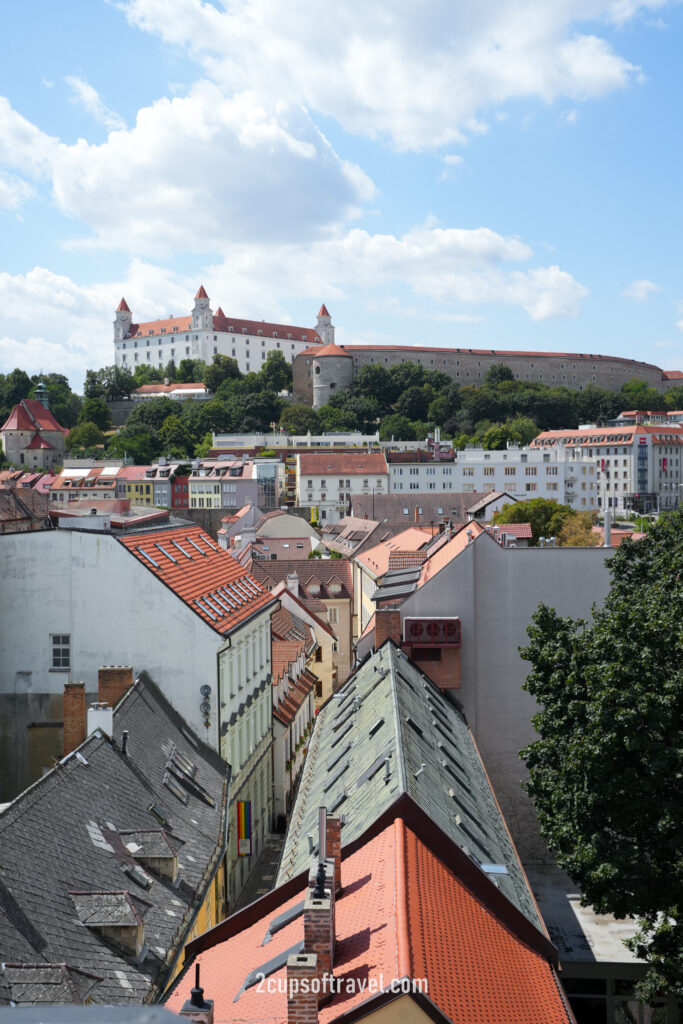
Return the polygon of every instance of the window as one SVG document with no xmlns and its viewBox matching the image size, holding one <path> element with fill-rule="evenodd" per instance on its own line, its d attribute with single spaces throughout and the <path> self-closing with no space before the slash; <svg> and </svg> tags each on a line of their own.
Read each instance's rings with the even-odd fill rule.
<svg viewBox="0 0 683 1024">
<path fill-rule="evenodd" d="M 61 671 L 69 671 L 70 667 L 70 635 L 66 634 L 54 634 L 50 636 L 51 656 L 51 669 Z"/>
<path fill-rule="evenodd" d="M 329 624 L 338 624 L 338 609 L 335 607 L 330 607 L 328 610 L 328 620 Z"/>
<path fill-rule="evenodd" d="M 507 476 L 512 476 L 516 475 L 516 467 L 505 467 L 504 471 L 504 475 Z"/>
</svg>

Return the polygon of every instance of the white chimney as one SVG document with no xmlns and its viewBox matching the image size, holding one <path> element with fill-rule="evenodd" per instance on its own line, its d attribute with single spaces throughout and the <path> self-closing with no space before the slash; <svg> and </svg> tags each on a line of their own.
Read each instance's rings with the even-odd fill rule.
<svg viewBox="0 0 683 1024">
<path fill-rule="evenodd" d="M 94 703 L 88 708 L 87 715 L 87 735 L 92 735 L 98 728 L 109 737 L 113 737 L 113 708 L 104 703 Z"/>
<path fill-rule="evenodd" d="M 287 589 L 297 597 L 299 593 L 299 581 L 298 574 L 294 572 L 287 575 L 286 581 Z"/>
</svg>

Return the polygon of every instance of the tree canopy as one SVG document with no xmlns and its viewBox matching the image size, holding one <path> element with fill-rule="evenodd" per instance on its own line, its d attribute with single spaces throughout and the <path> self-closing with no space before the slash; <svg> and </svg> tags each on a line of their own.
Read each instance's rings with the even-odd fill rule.
<svg viewBox="0 0 683 1024">
<path fill-rule="evenodd" d="M 568 505 L 563 505 L 554 500 L 538 498 L 527 501 L 506 504 L 501 511 L 494 514 L 493 519 L 494 524 L 517 523 L 530 523 L 532 531 L 532 545 L 536 545 L 540 537 L 550 538 L 559 536 L 567 520 L 577 515 Z"/>
<path fill-rule="evenodd" d="M 592 623 L 564 618 L 546 606 L 539 607 L 528 630 L 529 644 L 520 653 L 532 666 L 524 687 L 541 705 L 533 720 L 539 738 L 521 752 L 529 770 L 528 790 L 535 803 L 542 834 L 561 866 L 582 889 L 584 903 L 599 912 L 638 919 L 638 934 L 626 944 L 650 965 L 639 995 L 649 999 L 659 991 L 683 997 L 683 822 L 681 794 L 683 771 L 683 510 L 662 517 L 643 540 L 623 542 L 610 560 L 611 586 L 603 607 L 594 610 Z"/>
</svg>

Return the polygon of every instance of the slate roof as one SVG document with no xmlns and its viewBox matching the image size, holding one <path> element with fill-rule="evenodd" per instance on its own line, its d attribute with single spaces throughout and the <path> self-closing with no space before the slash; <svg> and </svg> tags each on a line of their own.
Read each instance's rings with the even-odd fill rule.
<svg viewBox="0 0 683 1024">
<path fill-rule="evenodd" d="M 276 600 L 257 581 L 256 574 L 250 574 L 225 550 L 219 547 L 201 528 L 192 526 L 162 529 L 146 534 L 129 534 L 119 538 L 120 543 L 143 565 L 170 589 L 209 626 L 221 635 L 227 635 L 257 613 L 272 606 Z"/>
<path fill-rule="evenodd" d="M 319 806 L 326 805 L 330 813 L 344 814 L 343 847 L 360 838 L 404 793 L 429 816 L 434 825 L 466 853 L 530 922 L 541 928 L 540 917 L 475 744 L 464 717 L 393 643 L 388 641 L 361 666 L 319 711 L 283 850 L 277 879 L 278 885 L 299 874 L 309 863 L 308 833 L 315 834 Z M 385 780 L 385 759 L 389 757 L 389 774 Z"/>
<path fill-rule="evenodd" d="M 385 527 L 396 525 L 401 529 L 414 525 L 425 525 L 436 524 L 445 519 L 457 522 L 466 522 L 468 509 L 472 504 L 485 496 L 486 492 L 475 492 L 471 493 L 451 492 L 436 493 L 432 492 L 420 493 L 411 492 L 407 494 L 397 493 L 378 495 L 365 495 L 351 495 L 351 511 L 353 516 L 379 521 Z"/>
<path fill-rule="evenodd" d="M 485 510 L 491 504 L 502 498 L 508 498 L 511 503 L 516 503 L 517 499 L 512 495 L 507 492 L 498 492 L 492 491 L 468 507 L 467 512 L 474 515 L 478 512 Z"/>
<path fill-rule="evenodd" d="M 84 1002 L 98 982 L 102 980 L 99 976 L 70 967 L 66 964 L 28 963 L 5 963 L 0 966 L 0 1004 L 46 1004 L 50 1005 L 80 1004 Z"/>
<path fill-rule="evenodd" d="M 452 856 L 454 849 L 447 839 L 439 846 L 398 817 L 341 862 L 342 894 L 336 899 L 334 912 L 336 945 L 333 969 L 342 990 L 319 1009 L 320 1024 L 361 1019 L 392 998 L 388 988 L 393 978 L 425 979 L 428 997 L 413 996 L 427 1020 L 473 1024 L 568 1024 L 571 1020 L 553 966 L 557 961 L 556 951 L 541 933 L 523 935 L 505 919 L 504 909 L 463 878 Z M 305 938 L 302 914 L 295 909 L 305 896 L 307 879 L 301 877 L 298 884 L 277 889 L 191 944 L 195 957 L 166 1000 L 167 1008 L 178 1011 L 189 995 L 194 977 L 194 963 L 200 963 L 201 981 L 207 997 L 212 998 L 217 1022 L 266 1021 L 282 1024 L 287 1020 L 285 952 L 298 952 Z M 382 1020 L 414 1019 L 408 1014 L 403 1018 L 386 1006 Z M 275 983 L 265 987 L 257 984 L 261 970 Z M 365 986 L 346 987 L 349 979 L 364 980 Z M 271 932 L 270 925 L 277 916 L 281 927 Z"/>
<path fill-rule="evenodd" d="M 127 756 L 117 744 L 98 731 L 0 813 L 0 946 L 3 961 L 21 964 L 67 965 L 68 970 L 100 977 L 89 995 L 93 1002 L 104 1004 L 151 1002 L 165 984 L 224 851 L 229 775 L 229 767 L 218 755 L 195 736 L 144 672 L 115 708 L 113 732 L 118 739 L 128 730 Z M 156 842 L 178 849 L 178 884 L 157 875 L 131 852 L 131 833 L 156 834 Z M 117 921 L 136 922 L 143 921 L 146 955 L 138 960 L 102 937 L 92 925 L 106 926 Z M 32 1002 L 43 997 L 44 981 L 28 984 L 25 977 L 21 1001 Z M 197 769 L 193 778 L 182 782 L 183 754 Z M 7 991 L 8 978 L 0 976 L 0 1002 L 13 998 Z"/>
</svg>

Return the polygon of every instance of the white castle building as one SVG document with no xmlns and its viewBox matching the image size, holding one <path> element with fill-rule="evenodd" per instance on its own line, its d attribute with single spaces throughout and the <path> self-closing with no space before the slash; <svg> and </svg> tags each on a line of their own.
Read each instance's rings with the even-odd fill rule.
<svg viewBox="0 0 683 1024">
<path fill-rule="evenodd" d="M 316 329 L 235 318 L 224 314 L 221 307 L 214 314 L 206 290 L 201 286 L 196 295 L 191 315 L 134 324 L 132 312 L 123 297 L 115 313 L 114 330 L 115 364 L 133 370 L 141 363 L 162 370 L 171 359 L 178 365 L 184 358 L 199 358 L 211 363 L 215 354 L 236 358 L 241 372 L 259 371 L 270 352 L 281 351 L 287 362 L 293 362 L 296 355 L 308 348 L 334 343 L 334 328 L 325 305 L 319 310 Z"/>
</svg>

